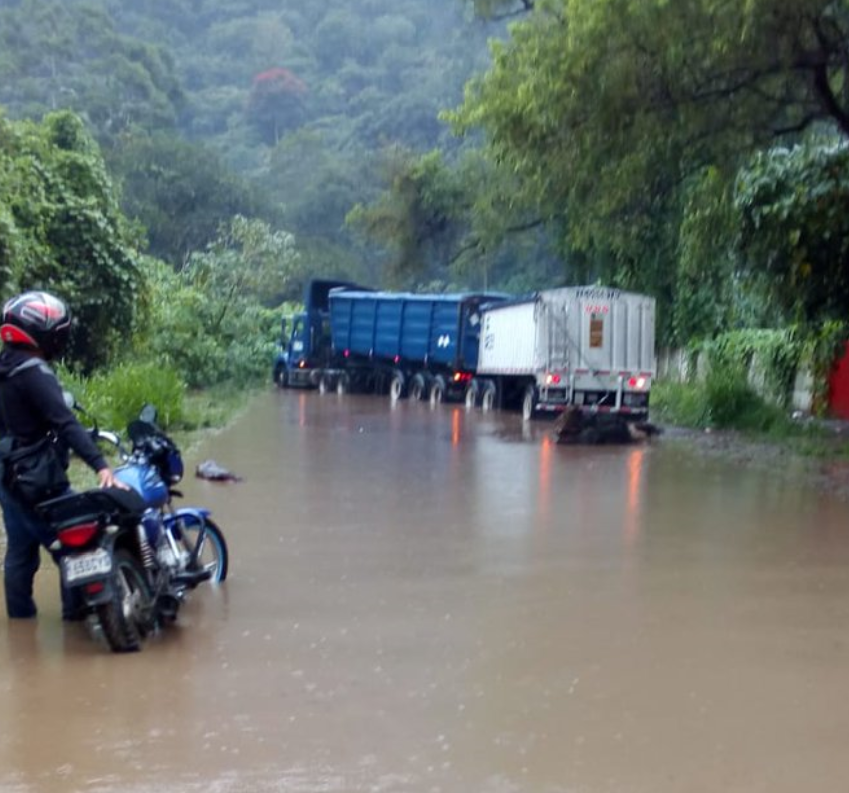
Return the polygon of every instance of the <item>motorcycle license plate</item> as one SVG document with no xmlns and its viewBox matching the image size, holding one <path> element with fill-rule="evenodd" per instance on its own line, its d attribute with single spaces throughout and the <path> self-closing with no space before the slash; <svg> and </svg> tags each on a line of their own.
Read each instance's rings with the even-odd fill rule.
<svg viewBox="0 0 849 793">
<path fill-rule="evenodd" d="M 62 559 L 63 571 L 63 580 L 67 584 L 92 577 L 108 574 L 112 570 L 111 555 L 103 548 L 92 552 Z"/>
</svg>

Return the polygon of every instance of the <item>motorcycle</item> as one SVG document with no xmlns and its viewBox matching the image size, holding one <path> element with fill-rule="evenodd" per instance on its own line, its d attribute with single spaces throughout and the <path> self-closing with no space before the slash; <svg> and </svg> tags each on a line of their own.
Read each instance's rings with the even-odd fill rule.
<svg viewBox="0 0 849 793">
<path fill-rule="evenodd" d="M 181 453 L 171 438 L 156 425 L 156 409 L 148 404 L 126 430 L 132 447 L 128 453 L 118 434 L 93 427 L 91 436 L 114 446 L 122 462 L 115 470 L 115 477 L 130 489 L 100 488 L 60 496 L 40 504 L 37 509 L 55 531 L 56 539 L 49 548 L 59 564 L 63 586 L 78 592 L 87 626 L 95 637 L 103 636 L 113 652 L 139 651 L 145 638 L 166 624 L 174 622 L 187 594 L 203 582 L 221 583 L 226 579 L 228 570 L 228 547 L 222 531 L 210 516 L 210 510 L 193 507 L 174 508 L 173 500 L 183 495 L 175 486 L 184 475 Z"/>
</svg>

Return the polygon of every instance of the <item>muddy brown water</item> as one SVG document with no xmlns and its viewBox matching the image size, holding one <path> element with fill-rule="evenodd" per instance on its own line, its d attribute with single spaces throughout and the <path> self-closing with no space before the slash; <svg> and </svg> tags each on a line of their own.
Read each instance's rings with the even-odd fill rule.
<svg viewBox="0 0 849 793">
<path fill-rule="evenodd" d="M 197 590 L 176 627 L 153 638 L 138 655 L 114 656 L 90 642 L 81 628 L 60 623 L 55 569 L 38 574 L 39 620 L 0 626 L 0 792 L 7 793 L 380 791 L 406 793 L 676 793 L 836 791 L 846 789 L 849 766 L 849 504 L 809 489 L 791 476 L 702 458 L 663 441 L 650 446 L 582 448 L 552 445 L 545 424 L 523 429 L 520 418 L 357 397 L 274 391 L 260 396 L 234 426 L 205 443 L 187 464 L 211 457 L 245 477 L 239 485 L 186 480 L 186 502 L 209 506 L 226 532 L 231 551 L 231 578 L 222 588 Z"/>
</svg>

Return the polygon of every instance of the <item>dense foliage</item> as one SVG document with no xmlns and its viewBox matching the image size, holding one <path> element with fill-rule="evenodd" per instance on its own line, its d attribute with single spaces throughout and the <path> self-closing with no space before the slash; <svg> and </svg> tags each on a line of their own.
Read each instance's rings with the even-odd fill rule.
<svg viewBox="0 0 849 793">
<path fill-rule="evenodd" d="M 272 231 L 264 222 L 236 217 L 207 250 L 194 253 L 178 273 L 152 260 L 148 262 L 148 276 L 153 308 L 149 330 L 138 338 L 139 352 L 176 368 L 190 386 L 197 387 L 213 385 L 231 379 L 244 383 L 266 376 L 280 319 L 277 312 L 263 305 L 263 299 L 277 290 L 296 274 L 299 261 L 291 235 Z"/>
<path fill-rule="evenodd" d="M 264 222 L 235 216 L 207 249 L 193 252 L 179 270 L 139 252 L 138 241 L 120 210 L 99 149 L 77 116 L 65 112 L 49 115 L 41 124 L 0 120 L 0 257 L 3 293 L 8 296 L 24 289 L 42 288 L 60 295 L 70 304 L 75 320 L 68 362 L 73 369 L 88 374 L 108 363 L 119 373 L 131 362 L 132 374 L 124 379 L 138 385 L 148 364 L 149 382 L 131 403 L 158 390 L 166 371 L 188 386 L 209 386 L 233 378 L 244 384 L 265 376 L 279 320 L 276 312 L 266 307 L 299 273 L 300 260 L 291 234 L 273 231 Z"/>
<path fill-rule="evenodd" d="M 759 192 L 750 184 L 764 164 L 756 160 L 739 186 L 738 206 L 751 220 L 742 231 L 731 213 L 737 173 L 758 151 L 767 151 L 779 141 L 809 145 L 804 134 L 824 124 L 841 138 L 848 132 L 846 42 L 849 37 L 849 3 L 826 0 L 758 0 L 741 4 L 717 0 L 646 1 L 606 0 L 590 3 L 571 0 L 540 0 L 526 17 L 511 28 L 510 42 L 493 45 L 494 67 L 468 87 L 465 103 L 450 116 L 458 132 L 483 129 L 489 160 L 517 177 L 516 201 L 536 213 L 558 237 L 565 256 L 581 255 L 591 265 L 587 273 L 659 296 L 665 337 L 711 331 L 733 318 L 718 311 L 710 293 L 736 291 L 752 277 L 755 299 L 773 303 L 780 313 L 792 312 L 800 295 L 790 284 L 809 271 L 798 262 L 770 263 L 791 278 L 779 278 L 775 289 L 761 277 L 775 236 L 784 233 L 811 241 L 823 228 L 790 229 L 775 206 L 770 241 L 759 234 L 765 214 L 757 205 L 775 198 L 766 190 Z M 804 291 L 813 301 L 804 311 L 811 318 L 835 309 L 811 294 L 815 281 L 826 292 L 842 262 L 837 259 L 829 272 L 811 269 Z M 798 169 L 787 177 L 803 179 L 807 194 L 834 193 L 835 181 L 822 170 Z M 702 321 L 693 323 L 692 308 L 703 311 Z"/>
<path fill-rule="evenodd" d="M 135 326 L 145 305 L 141 297 L 142 280 L 134 239 L 120 210 L 100 153 L 77 117 L 66 112 L 49 115 L 41 125 L 0 120 L 0 276 L 4 295 L 31 288 L 49 288 L 63 295 L 72 305 L 77 322 L 71 354 L 87 369 L 103 363 Z"/>
<path fill-rule="evenodd" d="M 845 317 L 849 299 L 849 148 L 834 143 L 773 150 L 759 154 L 741 173 L 736 190 L 736 206 L 739 212 L 740 248 L 744 264 L 767 280 L 780 305 L 800 321 L 811 321 L 821 317 Z"/>
</svg>

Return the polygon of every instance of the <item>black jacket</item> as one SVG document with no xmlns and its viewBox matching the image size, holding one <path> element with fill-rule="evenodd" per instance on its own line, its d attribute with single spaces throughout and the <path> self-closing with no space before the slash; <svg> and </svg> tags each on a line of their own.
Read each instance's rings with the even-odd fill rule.
<svg viewBox="0 0 849 793">
<path fill-rule="evenodd" d="M 14 436 L 17 445 L 26 445 L 40 440 L 52 429 L 65 450 L 72 449 L 94 472 L 106 467 L 107 463 L 99 448 L 65 403 L 61 386 L 55 374 L 46 362 L 23 369 L 10 378 L 10 373 L 24 362 L 35 357 L 28 351 L 7 347 L 0 352 L 0 434 Z"/>
</svg>

